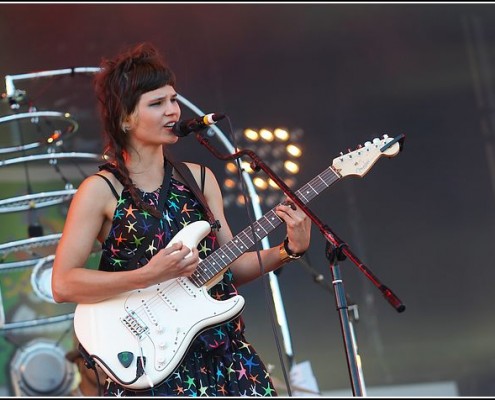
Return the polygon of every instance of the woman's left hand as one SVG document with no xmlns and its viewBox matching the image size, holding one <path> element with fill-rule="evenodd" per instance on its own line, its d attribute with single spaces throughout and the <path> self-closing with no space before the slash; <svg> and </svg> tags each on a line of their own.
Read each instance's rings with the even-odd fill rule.
<svg viewBox="0 0 495 400">
<path fill-rule="evenodd" d="M 289 248 L 294 253 L 303 253 L 308 249 L 310 241 L 311 227 L 311 221 L 307 215 L 289 199 L 276 206 L 275 209 L 276 214 L 286 223 L 287 229 L 287 235 L 289 242 Z"/>
</svg>

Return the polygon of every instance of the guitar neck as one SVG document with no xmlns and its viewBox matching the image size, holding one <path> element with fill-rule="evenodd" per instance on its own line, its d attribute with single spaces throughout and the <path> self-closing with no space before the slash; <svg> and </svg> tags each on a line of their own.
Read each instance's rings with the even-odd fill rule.
<svg viewBox="0 0 495 400">
<path fill-rule="evenodd" d="M 198 287 L 202 286 L 217 276 L 231 263 L 247 251 L 258 241 L 262 239 L 279 226 L 284 221 L 275 213 L 275 207 L 242 231 L 231 240 L 204 259 L 200 261 L 199 266 L 189 279 Z M 341 177 L 332 167 L 329 167 L 294 193 L 305 205 L 313 199 Z"/>
</svg>

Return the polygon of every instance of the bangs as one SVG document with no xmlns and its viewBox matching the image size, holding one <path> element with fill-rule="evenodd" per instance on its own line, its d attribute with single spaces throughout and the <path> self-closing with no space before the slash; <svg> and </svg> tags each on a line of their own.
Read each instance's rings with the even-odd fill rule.
<svg viewBox="0 0 495 400">
<path fill-rule="evenodd" d="M 154 90 L 167 85 L 175 87 L 175 77 L 169 68 L 157 68 L 156 66 L 148 65 L 140 65 L 139 67 L 134 69 L 130 74 L 132 76 L 130 80 L 130 86 L 136 90 L 140 94 Z"/>
</svg>

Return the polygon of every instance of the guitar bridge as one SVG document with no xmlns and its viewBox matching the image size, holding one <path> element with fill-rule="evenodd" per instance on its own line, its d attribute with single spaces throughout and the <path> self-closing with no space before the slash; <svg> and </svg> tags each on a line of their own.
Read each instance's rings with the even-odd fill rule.
<svg viewBox="0 0 495 400">
<path fill-rule="evenodd" d="M 135 336 L 140 340 L 142 340 L 144 334 L 145 334 L 150 330 L 147 326 L 140 321 L 136 313 L 132 311 L 132 313 L 127 315 L 125 318 L 121 318 L 121 321 L 128 330 Z"/>
</svg>

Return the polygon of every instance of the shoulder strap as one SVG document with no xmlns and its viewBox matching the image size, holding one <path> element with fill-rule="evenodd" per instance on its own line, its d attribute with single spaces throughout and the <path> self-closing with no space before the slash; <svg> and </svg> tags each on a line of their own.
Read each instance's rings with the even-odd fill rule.
<svg viewBox="0 0 495 400">
<path fill-rule="evenodd" d="M 106 181 L 110 188 L 114 196 L 118 201 L 120 196 L 119 196 L 115 188 L 111 182 L 108 178 L 98 173 L 93 174 L 99 176 L 102 178 Z"/>
<path fill-rule="evenodd" d="M 202 188 L 200 189 L 195 179 L 190 170 L 185 163 L 181 162 L 175 162 L 173 165 L 174 167 L 186 182 L 197 198 L 203 206 L 207 214 L 208 220 L 213 230 L 214 229 L 220 229 L 220 224 L 218 220 L 216 220 L 208 205 L 207 201 L 204 195 L 202 190 L 204 187 L 204 166 L 202 166 L 202 180 L 201 182 Z"/>
<path fill-rule="evenodd" d="M 98 166 L 99 171 L 100 170 L 106 170 L 110 172 L 115 176 L 118 181 L 124 185 L 124 180 L 118 169 L 112 163 L 108 162 L 106 163 Z"/>
</svg>

